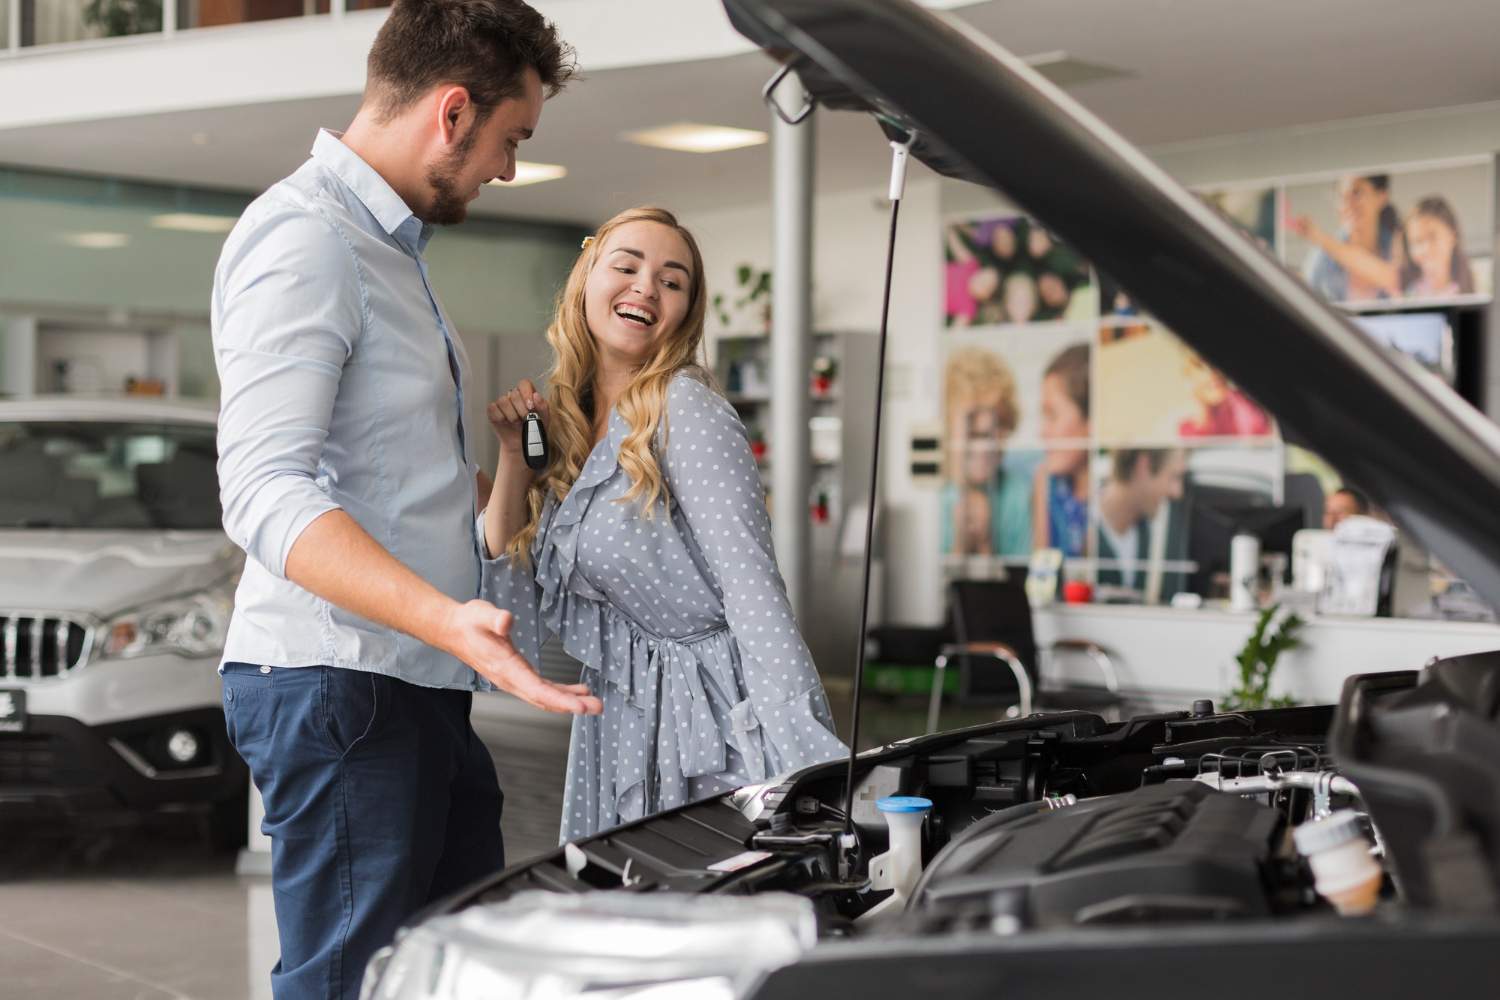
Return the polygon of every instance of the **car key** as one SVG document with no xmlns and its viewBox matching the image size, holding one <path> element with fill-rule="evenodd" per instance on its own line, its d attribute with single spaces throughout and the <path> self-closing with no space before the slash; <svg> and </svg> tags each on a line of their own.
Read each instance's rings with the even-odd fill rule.
<svg viewBox="0 0 1500 1000">
<path fill-rule="evenodd" d="M 547 443 L 544 427 L 538 414 L 530 410 L 526 415 L 523 431 L 523 456 L 528 467 L 535 471 L 542 471 L 548 463 Z"/>
</svg>

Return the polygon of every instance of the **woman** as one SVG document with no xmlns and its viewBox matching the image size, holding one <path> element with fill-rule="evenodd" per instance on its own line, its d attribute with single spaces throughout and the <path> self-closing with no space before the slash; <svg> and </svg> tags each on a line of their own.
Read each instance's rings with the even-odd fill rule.
<svg viewBox="0 0 1500 1000">
<path fill-rule="evenodd" d="M 1033 549 L 1058 548 L 1069 558 L 1085 555 L 1090 484 L 1088 443 L 1090 435 L 1089 398 L 1090 351 L 1087 344 L 1076 344 L 1057 353 L 1044 372 L 1040 394 L 1041 422 L 1040 435 L 1048 450 L 1034 477 L 1033 514 Z"/>
<path fill-rule="evenodd" d="M 944 430 L 946 444 L 945 481 L 939 495 L 942 553 L 953 555 L 1025 556 L 1031 549 L 1030 479 L 1007 471 L 1005 445 L 1019 424 L 1020 412 L 1016 381 L 1010 367 L 996 354 L 981 347 L 971 346 L 952 352 L 945 367 L 943 386 Z"/>
<path fill-rule="evenodd" d="M 1184 347 L 1183 371 L 1190 387 L 1194 411 L 1179 422 L 1178 431 L 1180 437 L 1240 437 L 1269 435 L 1272 430 L 1270 419 L 1265 412 L 1238 389 L 1217 369 L 1211 366 L 1194 352 Z"/>
<path fill-rule="evenodd" d="M 586 686 L 604 702 L 603 715 L 574 719 L 560 836 L 569 840 L 847 752 L 834 734 L 825 694 L 791 612 L 775 561 L 761 483 L 742 423 L 699 366 L 706 301 L 701 257 L 693 237 L 665 210 L 641 207 L 618 214 L 583 244 L 546 335 L 555 355 L 545 402 L 525 380 L 488 410 L 501 444 L 501 459 L 482 525 L 487 549 L 485 595 L 517 615 L 512 639 L 535 662 L 544 631 L 559 635 L 567 652 L 583 663 Z M 551 454 L 546 468 L 534 476 L 521 458 L 520 429 L 530 408 L 545 418 Z"/>
<path fill-rule="evenodd" d="M 1475 289 L 1472 269 L 1462 245 L 1462 239 L 1456 214 L 1447 199 L 1437 194 L 1421 199 L 1407 218 L 1404 228 L 1408 262 L 1404 275 L 1405 295 L 1415 298 L 1434 298 L 1473 293 Z"/>
<path fill-rule="evenodd" d="M 1405 258 L 1399 216 L 1390 199 L 1388 174 L 1341 177 L 1337 187 L 1340 234 L 1327 233 L 1306 216 L 1294 216 L 1288 219 L 1289 229 L 1315 245 L 1305 264 L 1305 278 L 1312 287 L 1331 302 L 1353 302 L 1400 297 L 1401 291 L 1401 261 Z"/>
</svg>

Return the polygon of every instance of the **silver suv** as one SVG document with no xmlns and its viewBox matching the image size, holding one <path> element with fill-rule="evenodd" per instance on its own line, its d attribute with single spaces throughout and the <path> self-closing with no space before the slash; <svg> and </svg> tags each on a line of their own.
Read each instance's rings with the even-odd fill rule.
<svg viewBox="0 0 1500 1000">
<path fill-rule="evenodd" d="M 245 767 L 226 740 L 216 670 L 244 556 L 222 532 L 217 491 L 214 409 L 160 400 L 45 398 L 0 402 L 0 819 L 23 811 L 72 813 L 190 807 L 207 811 L 211 837 L 225 846 L 243 840 L 247 781 Z"/>
</svg>

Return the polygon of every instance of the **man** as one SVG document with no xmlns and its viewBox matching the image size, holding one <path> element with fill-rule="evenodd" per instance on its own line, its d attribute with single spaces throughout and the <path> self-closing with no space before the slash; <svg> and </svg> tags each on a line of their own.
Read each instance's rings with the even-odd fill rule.
<svg viewBox="0 0 1500 1000">
<path fill-rule="evenodd" d="M 1173 509 L 1168 507 L 1165 518 L 1157 519 L 1166 503 L 1183 499 L 1187 459 L 1183 449 L 1120 449 L 1113 453 L 1112 474 L 1100 491 L 1099 508 L 1098 559 L 1107 565 L 1098 572 L 1099 584 L 1121 586 L 1141 591 L 1147 604 L 1168 599 L 1185 585 L 1181 572 L 1163 573 L 1162 562 L 1185 558 L 1186 536 L 1182 517 L 1172 517 Z"/>
<path fill-rule="evenodd" d="M 601 705 L 582 687 L 550 684 L 509 644 L 510 613 L 479 600 L 480 560 L 475 528 L 477 476 L 463 419 L 467 363 L 455 332 L 431 289 L 422 253 L 434 225 L 459 223 L 484 182 L 513 177 L 517 146 L 536 130 L 543 102 L 573 75 L 572 54 L 547 21 L 520 0 L 398 0 L 373 44 L 364 101 L 346 134 L 318 133 L 309 161 L 252 203 L 224 245 L 212 294 L 213 337 L 222 387 L 219 473 L 226 531 L 248 554 L 222 665 L 227 728 L 264 798 L 281 954 L 271 977 L 276 998 L 356 997 L 367 959 L 418 907 L 504 865 L 499 826 L 502 799 L 491 760 L 468 722 L 472 691 L 500 688 L 550 712 L 597 713 Z"/>
<path fill-rule="evenodd" d="M 1366 515 L 1370 512 L 1370 506 L 1363 494 L 1353 488 L 1343 487 L 1331 493 L 1325 501 L 1323 516 L 1323 528 L 1332 531 L 1340 522 L 1351 516 Z"/>
</svg>

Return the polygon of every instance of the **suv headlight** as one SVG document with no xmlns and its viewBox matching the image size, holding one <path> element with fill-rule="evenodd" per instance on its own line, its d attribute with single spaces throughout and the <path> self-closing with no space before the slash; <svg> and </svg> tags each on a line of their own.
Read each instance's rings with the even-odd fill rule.
<svg viewBox="0 0 1500 1000">
<path fill-rule="evenodd" d="M 107 624 L 100 655 L 106 659 L 135 657 L 166 652 L 195 657 L 216 654 L 222 650 L 233 605 L 234 579 L 227 579 L 201 591 L 163 600 L 117 616 Z"/>
<path fill-rule="evenodd" d="M 371 962 L 361 990 L 361 1000 L 477 1000 L 501 996 L 521 1000 L 736 1000 L 747 995 L 770 970 L 793 962 L 816 943 L 816 922 L 810 900 L 788 894 L 769 893 L 746 897 L 600 892 L 572 895 L 528 891 L 505 903 L 477 906 L 429 920 L 409 930 Z"/>
</svg>

